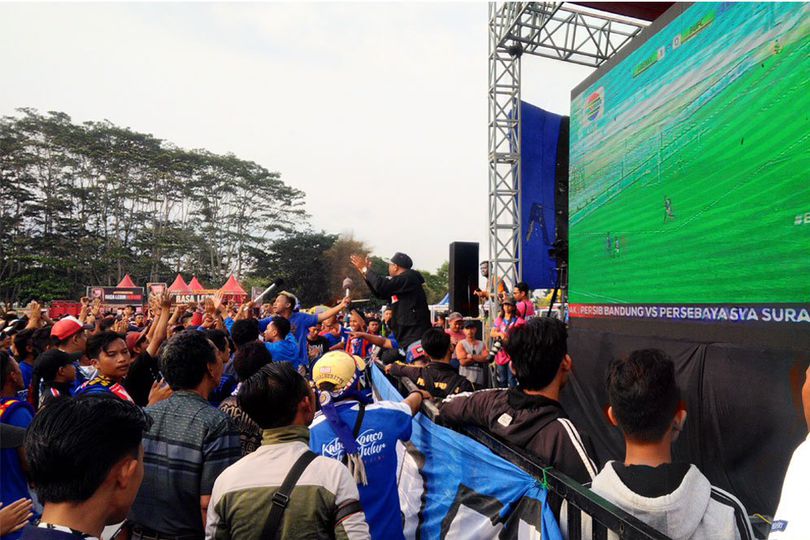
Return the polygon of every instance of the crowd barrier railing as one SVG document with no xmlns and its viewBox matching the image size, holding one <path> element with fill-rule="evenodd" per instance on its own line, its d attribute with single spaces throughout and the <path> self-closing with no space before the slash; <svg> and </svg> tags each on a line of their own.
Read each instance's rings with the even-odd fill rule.
<svg viewBox="0 0 810 540">
<path fill-rule="evenodd" d="M 609 530 L 621 539 L 634 540 L 670 540 L 668 536 L 654 529 L 561 472 L 542 464 L 537 457 L 510 445 L 477 427 L 466 426 L 454 430 L 488 447 L 493 453 L 515 465 L 548 486 L 549 502 L 552 508 L 564 508 L 562 513 L 565 523 L 560 523 L 565 537 L 569 540 L 607 540 Z M 433 401 L 424 400 L 421 412 L 434 422 L 439 414 L 439 408 Z M 404 394 L 418 389 L 410 379 L 389 377 Z M 591 539 L 583 538 L 582 515 L 591 516 Z"/>
</svg>

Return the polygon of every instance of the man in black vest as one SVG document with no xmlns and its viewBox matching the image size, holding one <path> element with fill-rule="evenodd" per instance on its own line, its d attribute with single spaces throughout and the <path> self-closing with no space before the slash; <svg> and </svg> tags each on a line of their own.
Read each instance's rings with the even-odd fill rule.
<svg viewBox="0 0 810 540">
<path fill-rule="evenodd" d="M 393 329 L 401 348 L 406 349 L 410 344 L 419 339 L 426 330 L 431 327 L 430 316 L 425 293 L 423 287 L 424 279 L 420 273 L 412 269 L 413 264 L 412 260 L 408 255 L 398 252 L 387 261 L 389 278 L 383 277 L 376 274 L 371 268 L 371 262 L 368 257 L 362 258 L 356 255 L 351 256 L 352 265 L 359 271 L 375 296 L 382 299 L 390 300 L 393 311 Z"/>
</svg>

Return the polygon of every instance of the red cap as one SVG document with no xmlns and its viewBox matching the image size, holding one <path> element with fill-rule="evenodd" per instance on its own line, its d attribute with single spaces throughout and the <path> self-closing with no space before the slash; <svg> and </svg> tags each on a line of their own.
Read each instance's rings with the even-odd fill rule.
<svg viewBox="0 0 810 540">
<path fill-rule="evenodd" d="M 135 346 L 146 337 L 146 331 L 142 332 L 136 332 L 128 332 L 126 336 L 126 343 L 128 348 L 130 352 L 134 352 Z"/>
<path fill-rule="evenodd" d="M 84 325 L 77 319 L 71 316 L 67 316 L 55 323 L 51 331 L 51 336 L 61 341 L 63 341 L 72 336 L 85 329 L 92 329 L 92 325 Z"/>
</svg>

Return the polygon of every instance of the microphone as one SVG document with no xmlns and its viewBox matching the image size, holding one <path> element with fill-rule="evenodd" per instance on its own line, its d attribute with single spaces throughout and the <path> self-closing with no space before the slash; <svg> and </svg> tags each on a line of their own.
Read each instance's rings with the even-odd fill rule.
<svg viewBox="0 0 810 540">
<path fill-rule="evenodd" d="M 284 279 L 278 278 L 267 288 L 261 293 L 253 299 L 253 303 L 257 303 L 260 299 L 270 292 L 284 283 Z"/>
<path fill-rule="evenodd" d="M 353 289 L 354 285 L 354 283 L 352 279 L 348 277 L 346 277 L 343 281 L 342 286 L 345 290 L 345 296 L 350 296 L 351 294 L 351 289 Z"/>
</svg>

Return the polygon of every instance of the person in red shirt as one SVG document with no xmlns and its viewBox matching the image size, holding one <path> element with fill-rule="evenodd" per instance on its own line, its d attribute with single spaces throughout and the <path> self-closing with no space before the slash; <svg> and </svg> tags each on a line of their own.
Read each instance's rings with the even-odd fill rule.
<svg viewBox="0 0 810 540">
<path fill-rule="evenodd" d="M 524 282 L 517 283 L 513 294 L 516 304 L 516 309 L 519 316 L 524 319 L 527 319 L 536 315 L 534 305 L 531 300 L 530 295 L 530 290 L 528 284 Z"/>
</svg>

